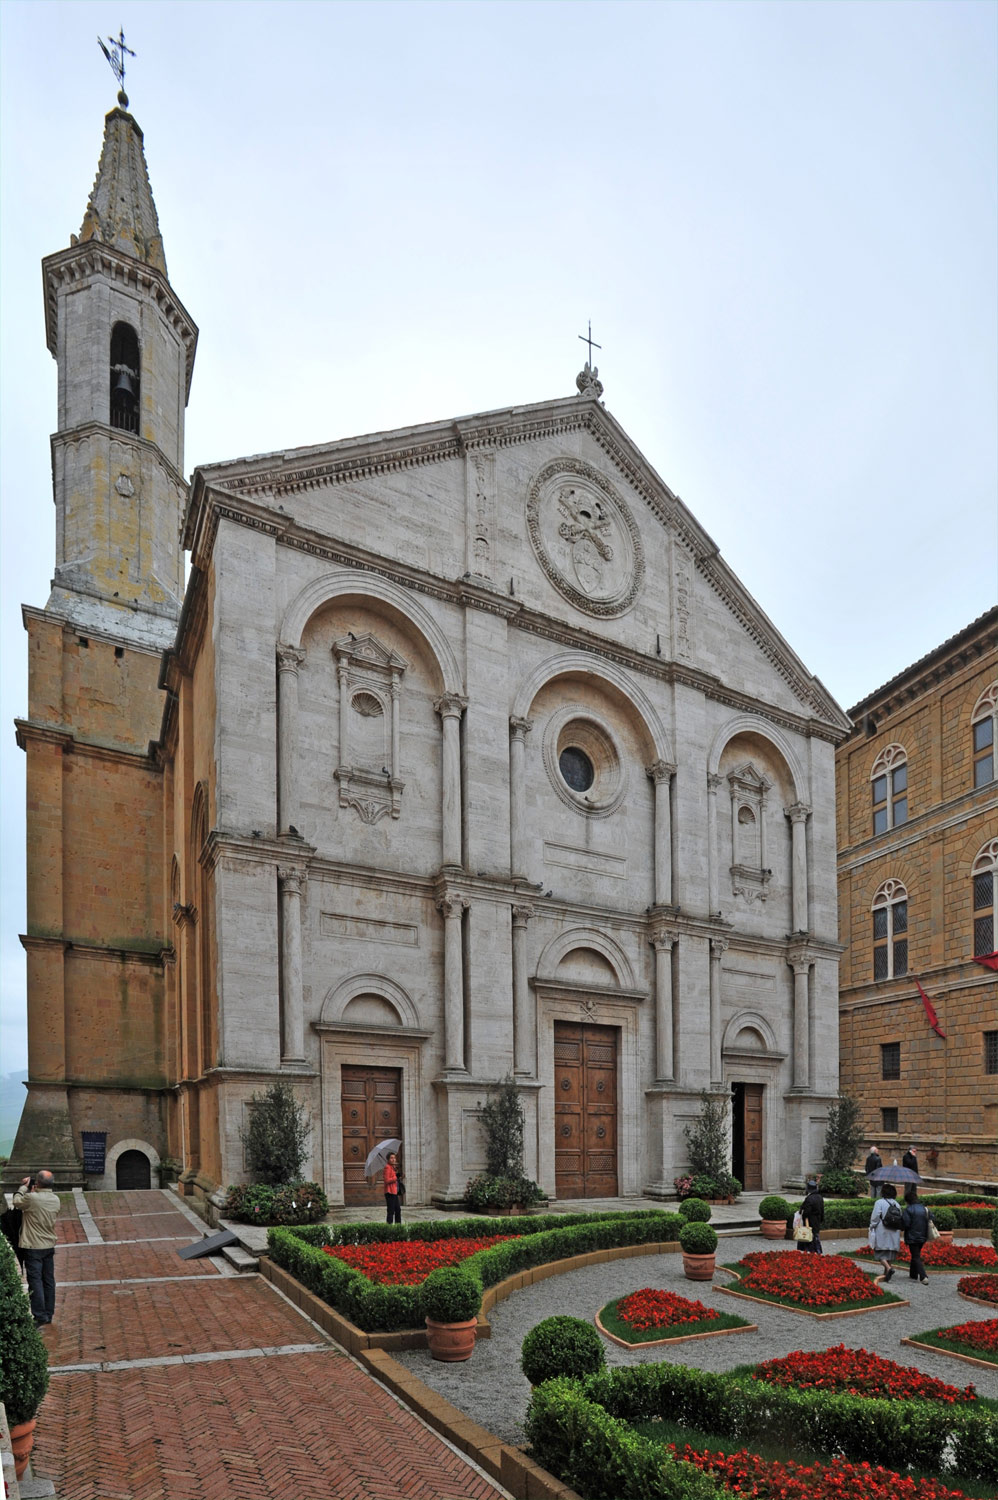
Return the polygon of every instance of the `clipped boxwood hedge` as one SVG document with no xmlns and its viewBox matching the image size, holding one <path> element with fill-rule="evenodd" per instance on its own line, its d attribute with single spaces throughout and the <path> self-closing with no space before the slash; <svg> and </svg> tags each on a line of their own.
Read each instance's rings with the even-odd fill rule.
<svg viewBox="0 0 998 1500">
<path fill-rule="evenodd" d="M 614 1368 L 578 1381 L 551 1381 L 535 1390 L 527 1415 L 526 1430 L 534 1458 L 569 1485 L 584 1482 L 586 1495 L 615 1496 L 622 1500 L 701 1493 L 693 1488 L 691 1470 L 687 1490 L 656 1487 L 650 1449 L 662 1464 L 662 1447 L 633 1433 L 629 1424 L 660 1419 L 721 1434 L 744 1446 L 766 1441 L 784 1447 L 803 1447 L 897 1470 L 902 1465 L 994 1484 L 998 1481 L 998 1416 L 991 1410 L 913 1400 L 897 1401 L 740 1382 L 726 1375 L 665 1363 Z"/>
<path fill-rule="evenodd" d="M 485 1289 L 526 1268 L 607 1248 L 677 1240 L 682 1221 L 678 1215 L 654 1209 L 629 1213 L 612 1212 L 571 1215 L 540 1215 L 528 1220 L 423 1221 L 401 1226 L 366 1224 L 335 1226 L 325 1224 L 267 1231 L 270 1257 L 315 1294 L 367 1333 L 422 1328 L 424 1321 L 421 1286 L 385 1285 L 372 1282 L 363 1273 L 324 1253 L 323 1246 L 405 1239 L 428 1240 L 514 1233 L 516 1237 L 472 1255 L 460 1265 Z"/>
<path fill-rule="evenodd" d="M 868 1228 L 873 1201 L 869 1197 L 852 1200 L 826 1199 L 823 1229 L 852 1228 Z M 956 1195 L 925 1195 L 919 1194 L 919 1201 L 928 1207 L 948 1206 L 955 1215 L 956 1228 L 989 1228 L 995 1221 L 994 1211 L 990 1209 L 966 1209 L 952 1206 Z M 899 1194 L 900 1207 L 905 1208 L 903 1197 Z M 794 1209 L 801 1207 L 799 1201 L 793 1205 Z"/>
</svg>

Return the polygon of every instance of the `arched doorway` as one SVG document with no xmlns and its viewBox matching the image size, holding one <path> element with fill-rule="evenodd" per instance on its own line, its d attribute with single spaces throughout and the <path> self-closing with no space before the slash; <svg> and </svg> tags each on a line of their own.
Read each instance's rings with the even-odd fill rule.
<svg viewBox="0 0 998 1500">
<path fill-rule="evenodd" d="M 122 1153 L 117 1160 L 115 1170 L 117 1191 L 149 1189 L 151 1185 L 151 1169 L 149 1157 L 143 1151 L 132 1149 Z"/>
</svg>

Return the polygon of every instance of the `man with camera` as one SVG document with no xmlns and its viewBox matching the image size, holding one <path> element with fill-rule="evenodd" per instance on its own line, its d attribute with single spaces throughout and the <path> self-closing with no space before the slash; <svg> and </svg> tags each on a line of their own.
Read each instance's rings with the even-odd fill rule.
<svg viewBox="0 0 998 1500">
<path fill-rule="evenodd" d="M 20 1244 L 28 1286 L 31 1310 L 37 1327 L 53 1322 L 55 1303 L 54 1249 L 56 1243 L 55 1222 L 61 1203 L 53 1189 L 54 1179 L 51 1171 L 43 1170 L 33 1176 L 25 1177 L 13 1198 L 13 1206 L 22 1212 Z"/>
</svg>

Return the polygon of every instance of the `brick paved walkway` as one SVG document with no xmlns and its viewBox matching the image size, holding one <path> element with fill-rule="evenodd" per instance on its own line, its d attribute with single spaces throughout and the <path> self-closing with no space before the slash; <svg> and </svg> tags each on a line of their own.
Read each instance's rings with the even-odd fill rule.
<svg viewBox="0 0 998 1500">
<path fill-rule="evenodd" d="M 166 1192 L 88 1195 L 81 1215 L 67 1211 L 65 1223 L 73 1226 L 56 1251 L 57 1319 L 44 1333 L 52 1371 L 50 1390 L 40 1411 L 32 1464 L 36 1476 L 53 1480 L 59 1500 L 289 1500 L 503 1500 L 504 1492 L 435 1434 L 260 1277 L 229 1274 L 220 1262 L 180 1260 L 175 1251 L 184 1241 L 159 1238 L 165 1220 L 178 1221 L 187 1242 L 202 1237 Z M 76 1227 L 112 1243 L 84 1243 Z"/>
</svg>

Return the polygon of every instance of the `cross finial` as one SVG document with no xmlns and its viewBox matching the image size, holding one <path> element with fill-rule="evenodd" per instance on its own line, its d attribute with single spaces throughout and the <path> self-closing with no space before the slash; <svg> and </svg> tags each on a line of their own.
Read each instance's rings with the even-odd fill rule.
<svg viewBox="0 0 998 1500">
<path fill-rule="evenodd" d="M 128 107 L 128 99 L 124 90 L 125 68 L 125 59 L 126 55 L 134 57 L 136 52 L 126 46 L 123 30 L 120 26 L 118 39 L 109 36 L 110 49 L 99 36 L 98 43 L 107 61 L 119 83 L 118 103 L 124 108 Z"/>
<path fill-rule="evenodd" d="M 580 340 L 587 343 L 589 354 L 587 362 L 591 367 L 592 364 L 592 351 L 594 347 L 600 349 L 602 346 L 592 340 L 591 333 L 591 318 L 588 322 L 588 335 L 579 335 Z"/>
</svg>

